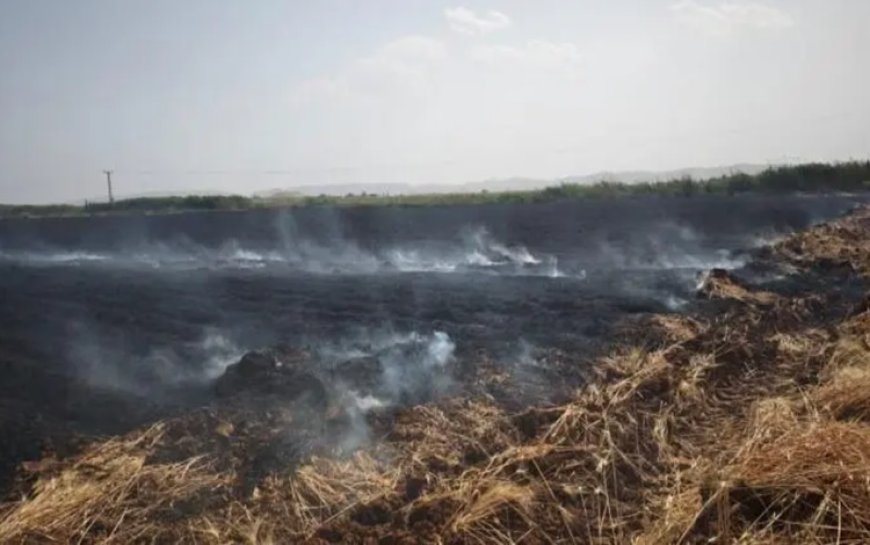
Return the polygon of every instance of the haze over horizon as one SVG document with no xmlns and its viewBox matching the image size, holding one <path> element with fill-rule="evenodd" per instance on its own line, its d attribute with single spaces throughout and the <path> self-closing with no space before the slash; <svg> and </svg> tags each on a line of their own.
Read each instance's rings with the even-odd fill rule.
<svg viewBox="0 0 870 545">
<path fill-rule="evenodd" d="M 683 167 L 870 158 L 870 53 L 865 36 L 870 4 L 862 0 L 673 0 L 563 3 L 549 0 L 533 3 L 511 0 L 413 3 L 376 0 L 364 4 L 333 0 L 313 3 L 267 0 L 248 5 L 228 0 L 81 1 L 9 0 L 0 5 L 0 203 L 70 202 L 103 194 L 102 169 L 114 168 L 118 195 L 211 191 L 243 193 L 311 185 L 452 184 L 513 177 L 551 179 L 603 171 L 669 170 Z"/>
</svg>

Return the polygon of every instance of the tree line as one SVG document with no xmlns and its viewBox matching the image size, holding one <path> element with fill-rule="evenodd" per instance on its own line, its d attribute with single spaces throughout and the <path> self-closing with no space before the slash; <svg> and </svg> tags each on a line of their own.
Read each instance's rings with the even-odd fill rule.
<svg viewBox="0 0 870 545">
<path fill-rule="evenodd" d="M 838 163 L 811 163 L 796 165 L 773 166 L 757 174 L 735 173 L 702 180 L 685 177 L 667 181 L 631 183 L 606 181 L 589 184 L 583 183 L 564 183 L 537 190 L 464 193 L 441 193 L 406 195 L 350 194 L 342 196 L 325 195 L 311 196 L 287 194 L 276 197 L 247 197 L 239 195 L 201 195 L 133 198 L 118 200 L 114 202 L 87 203 L 83 206 L 73 205 L 0 205 L 0 217 L 72 216 L 77 215 L 123 213 L 167 213 L 187 211 L 242 210 L 258 208 L 309 206 L 413 206 L 543 202 L 570 199 L 627 197 L 650 195 L 685 197 L 707 194 L 733 195 L 754 192 L 771 194 L 796 193 L 855 192 L 870 190 L 870 161 L 850 161 Z"/>
</svg>

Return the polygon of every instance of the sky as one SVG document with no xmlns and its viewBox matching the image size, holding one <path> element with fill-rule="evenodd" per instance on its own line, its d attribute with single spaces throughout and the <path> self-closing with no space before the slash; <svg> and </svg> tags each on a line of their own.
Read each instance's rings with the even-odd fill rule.
<svg viewBox="0 0 870 545">
<path fill-rule="evenodd" d="M 103 169 L 113 169 L 116 195 L 209 191 L 242 193 L 315 184 L 449 184 L 518 176 L 548 179 L 595 172 L 859 158 L 870 158 L 870 45 L 866 33 L 870 18 L 868 0 L 489 0 L 485 1 L 377 0 L 259 1 L 215 0 L 0 0 L 0 203 L 74 202 L 104 196 Z"/>
</svg>

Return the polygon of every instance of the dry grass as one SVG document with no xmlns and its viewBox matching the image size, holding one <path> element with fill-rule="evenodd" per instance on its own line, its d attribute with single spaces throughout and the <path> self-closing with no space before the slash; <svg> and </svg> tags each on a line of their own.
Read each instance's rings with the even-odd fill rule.
<svg viewBox="0 0 870 545">
<path fill-rule="evenodd" d="M 722 491 L 727 497 L 718 518 L 725 523 L 745 528 L 775 530 L 781 533 L 797 535 L 820 542 L 863 542 L 870 537 L 870 428 L 862 424 L 824 422 L 809 426 L 795 425 L 781 433 L 774 442 L 749 450 L 741 455 L 725 472 L 730 484 Z M 724 527 L 719 532 L 728 532 Z"/>
<path fill-rule="evenodd" d="M 816 391 L 813 399 L 818 406 L 829 413 L 833 419 L 847 421 L 856 420 L 870 422 L 870 368 L 860 367 L 844 367 L 839 369 L 830 382 L 825 384 Z"/>
<path fill-rule="evenodd" d="M 343 540 L 372 522 L 389 527 L 400 519 L 425 542 L 462 543 L 676 543 L 712 539 L 745 543 L 783 542 L 868 537 L 870 434 L 863 424 L 828 420 L 842 417 L 857 406 L 866 407 L 866 388 L 857 386 L 855 366 L 844 366 L 858 350 L 841 338 L 821 376 L 830 377 L 807 395 L 740 397 L 740 383 L 730 385 L 738 394 L 719 393 L 726 401 L 708 399 L 713 375 L 723 372 L 714 352 L 687 354 L 670 346 L 650 351 L 635 349 L 618 352 L 600 361 L 598 379 L 579 392 L 571 403 L 530 414 L 537 419 L 516 430 L 511 418 L 490 402 L 463 400 L 409 408 L 396 418 L 389 442 L 377 451 L 362 451 L 347 459 L 316 458 L 300 466 L 293 475 L 277 475 L 262 481 L 250 498 L 235 498 L 218 507 L 185 513 L 176 520 L 166 515 L 173 507 L 216 487 L 226 487 L 235 476 L 211 474 L 202 458 L 178 464 L 146 464 L 148 447 L 160 440 L 160 425 L 137 436 L 106 442 L 54 476 L 40 480 L 30 497 L 10 507 L 0 524 L 0 541 L 129 542 L 145 536 L 202 543 L 274 543 L 318 540 L 323 535 Z M 774 337 L 780 356 L 798 360 L 819 348 L 798 333 Z M 745 415 L 727 413 L 748 405 Z M 735 340 L 733 330 L 719 339 Z"/>
<path fill-rule="evenodd" d="M 830 379 L 842 369 L 846 368 L 865 369 L 870 369 L 870 350 L 860 337 L 847 334 L 839 339 L 834 345 L 825 370 L 827 375 L 825 378 Z"/>
<path fill-rule="evenodd" d="M 515 433 L 505 412 L 490 402 L 478 400 L 454 400 L 441 405 L 422 405 L 409 408 L 396 418 L 389 439 L 407 465 L 409 472 L 424 476 L 432 473 L 433 468 L 438 473 L 463 471 L 470 461 L 487 459 L 516 441 Z"/>
<path fill-rule="evenodd" d="M 378 499 L 390 496 L 397 489 L 402 467 L 389 463 L 380 463 L 366 453 L 358 452 L 349 460 L 316 459 L 300 468 L 288 485 L 290 493 L 290 506 L 303 534 L 310 536 L 325 523 L 344 512 L 356 506 L 366 504 Z M 278 481 L 271 484 L 273 489 L 284 482 Z"/>
<path fill-rule="evenodd" d="M 509 481 L 492 483 L 484 489 L 471 491 L 454 517 L 450 525 L 450 531 L 459 534 L 469 533 L 478 535 L 478 540 L 483 542 L 490 540 L 494 543 L 503 543 L 508 534 L 505 530 L 491 522 L 506 510 L 510 510 L 526 520 L 531 516 L 529 507 L 534 497 L 534 492 L 528 487 L 521 486 Z"/>
<path fill-rule="evenodd" d="M 148 451 L 160 438 L 163 428 L 159 424 L 131 438 L 113 439 L 88 451 L 72 465 L 61 470 L 58 474 L 41 477 L 34 486 L 31 495 L 18 501 L 0 521 L 0 543 L 28 543 L 46 541 L 73 543 L 85 540 L 103 543 L 128 543 L 148 535 L 148 539 L 175 533 L 173 521 L 179 510 L 196 509 L 203 493 L 216 494 L 227 482 L 225 477 L 210 472 L 204 460 L 197 458 L 174 464 L 145 464 Z"/>
<path fill-rule="evenodd" d="M 690 317 L 677 315 L 655 315 L 650 320 L 652 326 L 661 331 L 666 339 L 671 342 L 684 342 L 696 337 L 707 328 L 699 321 Z"/>
<path fill-rule="evenodd" d="M 870 333 L 870 322 L 864 319 L 867 313 L 863 313 L 845 322 L 839 327 L 840 336 L 833 346 L 826 364 L 820 373 L 821 384 L 812 392 L 812 402 L 834 420 L 870 422 L 870 349 L 865 341 L 865 335 Z"/>
<path fill-rule="evenodd" d="M 758 445 L 769 444 L 773 442 L 788 429 L 798 424 L 798 418 L 794 403 L 783 397 L 772 397 L 762 399 L 754 403 L 750 411 L 750 416 L 743 437 L 736 454 L 738 458 L 746 452 L 756 449 Z"/>
<path fill-rule="evenodd" d="M 708 273 L 702 282 L 699 291 L 707 297 L 714 299 L 727 299 L 755 305 L 772 305 L 780 301 L 780 297 L 770 292 L 756 291 L 749 289 L 725 272 L 715 270 Z"/>
<path fill-rule="evenodd" d="M 817 226 L 779 242 L 774 247 L 775 253 L 799 266 L 811 267 L 820 263 L 848 268 L 864 277 L 870 274 L 870 246 L 867 242 L 868 221 L 870 221 L 870 207 L 864 207 L 854 211 L 848 216 L 838 221 Z"/>
</svg>

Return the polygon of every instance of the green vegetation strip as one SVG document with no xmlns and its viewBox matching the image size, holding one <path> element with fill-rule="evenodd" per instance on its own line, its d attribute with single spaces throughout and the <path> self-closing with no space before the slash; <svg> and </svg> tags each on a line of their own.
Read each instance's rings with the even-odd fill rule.
<svg viewBox="0 0 870 545">
<path fill-rule="evenodd" d="M 125 199 L 111 203 L 89 203 L 83 206 L 73 205 L 0 205 L 0 217 L 26 217 L 71 216 L 113 213 L 167 213 L 187 211 L 240 210 L 263 208 L 318 206 L 418 206 L 511 203 L 533 203 L 573 199 L 622 197 L 650 195 L 687 197 L 708 194 L 731 195 L 752 192 L 776 194 L 802 192 L 856 192 L 870 190 L 870 161 L 852 161 L 835 164 L 819 163 L 772 167 L 758 174 L 735 173 L 705 180 L 696 180 L 689 177 L 658 182 L 627 183 L 603 181 L 591 184 L 565 183 L 537 190 L 519 191 L 393 195 L 363 194 L 305 196 L 293 194 L 262 198 L 235 195 L 150 197 Z"/>
</svg>

